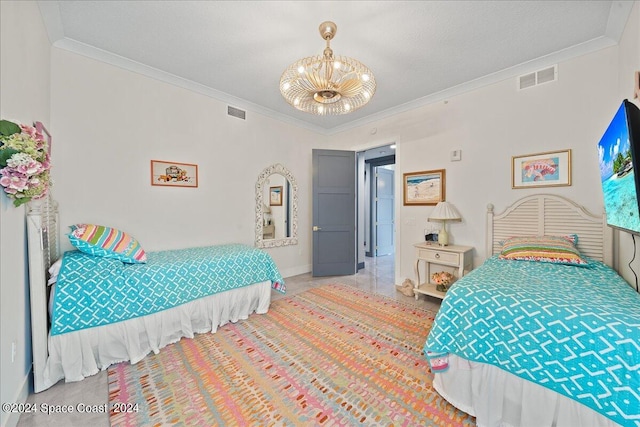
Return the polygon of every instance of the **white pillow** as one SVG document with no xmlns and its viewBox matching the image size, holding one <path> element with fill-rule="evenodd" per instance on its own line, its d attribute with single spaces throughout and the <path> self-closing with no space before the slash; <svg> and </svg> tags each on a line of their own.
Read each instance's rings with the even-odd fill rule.
<svg viewBox="0 0 640 427">
<path fill-rule="evenodd" d="M 62 261 L 62 258 L 61 258 L 55 262 L 48 270 L 50 277 L 48 281 L 48 285 L 50 286 L 54 283 L 56 283 L 58 274 L 60 270 Z"/>
<path fill-rule="evenodd" d="M 49 318 L 52 319 L 53 307 L 54 297 L 56 284 L 55 282 L 51 284 L 49 285 L 51 285 L 49 301 L 48 302 L 48 308 Z"/>
</svg>

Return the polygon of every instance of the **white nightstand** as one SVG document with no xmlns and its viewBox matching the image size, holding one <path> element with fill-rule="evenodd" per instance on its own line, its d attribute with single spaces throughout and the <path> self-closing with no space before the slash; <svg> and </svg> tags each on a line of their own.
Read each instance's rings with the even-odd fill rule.
<svg viewBox="0 0 640 427">
<path fill-rule="evenodd" d="M 271 224 L 263 226 L 263 239 L 274 239 L 275 237 L 275 226 L 274 224 Z"/>
<path fill-rule="evenodd" d="M 421 293 L 423 294 L 443 299 L 446 293 L 436 290 L 436 284 L 430 283 L 431 271 L 431 265 L 438 265 L 442 266 L 453 267 L 453 274 L 458 278 L 462 277 L 473 268 L 473 260 L 472 255 L 473 247 L 456 245 L 442 246 L 435 244 L 418 243 L 413 246 L 416 248 L 416 260 L 415 267 L 416 283 L 414 289 L 416 301 Z M 425 283 L 421 282 L 420 276 L 420 262 L 425 262 Z"/>
</svg>

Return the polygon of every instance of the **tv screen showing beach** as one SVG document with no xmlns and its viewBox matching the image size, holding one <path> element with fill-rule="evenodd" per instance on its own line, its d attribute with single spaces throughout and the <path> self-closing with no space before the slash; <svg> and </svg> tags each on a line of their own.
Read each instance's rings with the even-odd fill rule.
<svg viewBox="0 0 640 427">
<path fill-rule="evenodd" d="M 640 217 L 633 162 L 633 158 L 626 110 L 624 102 L 617 112 L 598 145 L 599 162 L 605 209 L 608 225 L 640 234 Z"/>
</svg>

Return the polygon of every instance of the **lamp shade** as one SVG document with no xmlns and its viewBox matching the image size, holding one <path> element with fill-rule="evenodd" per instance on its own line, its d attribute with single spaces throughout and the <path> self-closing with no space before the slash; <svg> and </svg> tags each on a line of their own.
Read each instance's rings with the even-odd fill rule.
<svg viewBox="0 0 640 427">
<path fill-rule="evenodd" d="M 430 221 L 461 221 L 461 217 L 457 210 L 452 205 L 447 202 L 443 201 L 438 203 L 430 215 L 428 219 Z"/>
</svg>

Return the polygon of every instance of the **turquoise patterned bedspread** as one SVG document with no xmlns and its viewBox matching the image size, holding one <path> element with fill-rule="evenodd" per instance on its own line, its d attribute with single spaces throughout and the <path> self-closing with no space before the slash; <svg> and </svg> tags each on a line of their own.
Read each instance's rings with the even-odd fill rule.
<svg viewBox="0 0 640 427">
<path fill-rule="evenodd" d="M 270 255 L 262 250 L 239 244 L 224 245 L 154 252 L 147 253 L 147 264 L 125 264 L 120 261 L 89 255 L 76 250 L 65 252 L 54 295 L 51 335 L 55 335 L 131 319 L 174 307 L 205 296 L 259 282 L 270 280 L 274 289 L 284 293 L 285 287 L 283 279 Z"/>
<path fill-rule="evenodd" d="M 536 262 L 501 260 L 494 256 L 454 284 L 444 299 L 425 344 L 423 351 L 452 353 L 469 360 L 494 365 L 522 378 L 540 384 L 583 404 L 624 426 L 640 426 L 640 296 L 614 270 L 594 260 L 589 268 Z"/>
</svg>

